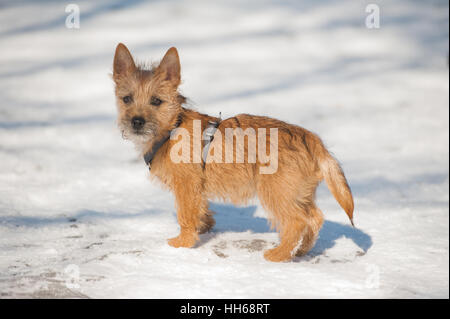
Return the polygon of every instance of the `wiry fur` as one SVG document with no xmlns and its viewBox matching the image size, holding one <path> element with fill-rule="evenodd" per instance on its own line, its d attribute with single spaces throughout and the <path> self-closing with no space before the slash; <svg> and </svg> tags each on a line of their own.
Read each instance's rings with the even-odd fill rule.
<svg viewBox="0 0 450 319">
<path fill-rule="evenodd" d="M 177 217 L 181 230 L 179 236 L 169 240 L 169 244 L 174 247 L 193 247 L 198 239 L 198 234 L 207 231 L 215 225 L 213 213 L 208 208 L 208 200 L 217 198 L 237 204 L 242 204 L 257 196 L 264 208 L 268 211 L 271 225 L 280 232 L 280 246 L 265 252 L 265 259 L 272 261 L 283 261 L 290 260 L 294 254 L 300 255 L 305 254 L 313 247 L 323 222 L 323 214 L 314 202 L 316 189 L 320 181 L 325 180 L 332 193 L 349 217 L 353 218 L 353 198 L 345 177 L 338 163 L 329 153 L 318 136 L 301 127 L 270 118 L 245 114 L 241 114 L 221 122 L 218 129 L 225 137 L 225 128 L 252 128 L 256 131 L 260 128 L 278 128 L 278 170 L 273 174 L 259 174 L 259 160 L 254 163 L 209 163 L 203 168 L 201 163 L 174 163 L 170 158 L 170 151 L 175 141 L 169 140 L 159 150 L 153 159 L 151 173 L 172 191 L 176 197 Z M 115 53 L 113 78 L 116 84 L 119 126 L 125 136 L 135 143 L 142 154 L 150 149 L 155 141 L 175 127 L 178 118 L 182 118 L 180 127 L 186 129 L 193 139 L 193 120 L 200 120 L 203 128 L 207 127 L 207 122 L 216 118 L 182 107 L 185 98 L 178 93 L 177 89 L 180 82 L 180 68 L 177 50 L 173 47 L 167 52 L 160 65 L 147 69 L 136 67 L 128 50 L 123 44 L 119 44 Z M 130 121 L 135 116 L 142 116 L 147 121 L 140 135 L 136 135 L 131 128 Z M 157 96 L 165 102 L 157 107 L 150 106 L 149 101 L 152 96 Z M 123 104 L 122 97 L 129 94 L 133 94 L 133 103 L 128 105 Z M 247 159 L 247 143 L 244 147 L 244 159 Z M 269 133 L 267 129 L 267 148 L 270 142 Z"/>
</svg>

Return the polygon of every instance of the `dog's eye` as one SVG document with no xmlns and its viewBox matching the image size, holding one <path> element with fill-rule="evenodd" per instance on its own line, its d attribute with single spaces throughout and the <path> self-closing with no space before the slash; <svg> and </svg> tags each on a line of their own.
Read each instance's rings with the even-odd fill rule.
<svg viewBox="0 0 450 319">
<path fill-rule="evenodd" d="M 154 96 L 152 96 L 150 102 L 151 105 L 158 106 L 162 103 L 162 100 Z"/>
<path fill-rule="evenodd" d="M 125 104 L 128 104 L 132 102 L 132 96 L 128 95 L 129 96 L 124 96 L 122 99 Z"/>
</svg>

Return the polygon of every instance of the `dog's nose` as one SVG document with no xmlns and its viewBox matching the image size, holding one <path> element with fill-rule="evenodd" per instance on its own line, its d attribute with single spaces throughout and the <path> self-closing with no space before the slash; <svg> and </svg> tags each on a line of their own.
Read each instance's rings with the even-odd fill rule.
<svg viewBox="0 0 450 319">
<path fill-rule="evenodd" d="M 141 129 L 144 125 L 145 123 L 145 119 L 142 117 L 136 116 L 131 119 L 131 121 L 133 128 L 137 130 Z"/>
</svg>

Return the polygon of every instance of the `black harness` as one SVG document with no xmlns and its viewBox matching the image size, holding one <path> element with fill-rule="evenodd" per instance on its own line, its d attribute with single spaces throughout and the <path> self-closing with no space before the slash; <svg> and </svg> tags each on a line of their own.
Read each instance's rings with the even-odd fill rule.
<svg viewBox="0 0 450 319">
<path fill-rule="evenodd" d="M 144 154 L 144 159 L 145 163 L 149 168 L 150 171 L 151 169 L 151 164 L 153 159 L 157 152 L 170 138 L 171 133 L 172 131 L 180 126 L 183 120 L 183 115 L 184 114 L 180 113 L 177 118 L 174 129 L 170 130 L 167 134 L 160 139 L 155 142 L 150 150 Z"/>
<path fill-rule="evenodd" d="M 179 127 L 182 122 L 182 112 L 178 117 L 176 124 L 175 122 L 175 127 L 164 136 L 160 139 L 155 142 L 150 150 L 144 154 L 144 159 L 145 163 L 151 171 L 151 164 L 153 159 L 158 151 L 170 138 L 172 131 Z M 220 117 L 218 121 L 208 121 L 208 125 L 204 132 L 203 136 L 203 140 L 205 143 L 202 156 L 203 162 L 203 169 L 205 166 L 207 157 L 210 145 L 214 137 L 214 134 L 217 129 L 219 125 L 221 120 L 220 121 Z"/>
<path fill-rule="evenodd" d="M 151 167 L 151 164 L 153 159 L 157 152 L 170 138 L 170 132 L 169 134 L 161 139 L 154 143 L 150 151 L 149 151 L 144 154 L 144 160 L 146 164 L 149 168 L 150 171 Z"/>
</svg>

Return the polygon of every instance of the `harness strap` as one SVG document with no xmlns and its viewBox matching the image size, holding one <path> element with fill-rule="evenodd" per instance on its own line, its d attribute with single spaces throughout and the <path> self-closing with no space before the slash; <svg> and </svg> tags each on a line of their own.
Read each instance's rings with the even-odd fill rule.
<svg viewBox="0 0 450 319">
<path fill-rule="evenodd" d="M 202 158 L 203 162 L 202 165 L 204 169 L 205 167 L 206 161 L 211 143 L 214 139 L 214 135 L 221 121 L 219 114 L 219 121 L 208 121 L 208 125 L 203 134 L 203 141 L 205 141 L 205 144 L 203 148 Z M 150 151 L 146 152 L 144 155 L 144 161 L 151 171 L 151 164 L 153 159 L 158 151 L 170 138 L 171 132 L 174 130 L 170 130 L 168 134 L 164 136 L 160 139 L 154 143 Z M 175 129 L 179 127 L 182 121 L 182 115 L 181 112 L 175 125 Z"/>
<path fill-rule="evenodd" d="M 167 135 L 164 136 L 160 139 L 154 143 L 150 151 L 146 152 L 144 155 L 144 159 L 145 163 L 149 168 L 150 171 L 151 169 L 151 164 L 154 157 L 158 151 L 170 138 L 171 132 L 174 130 L 170 130 Z M 182 113 L 180 113 L 177 118 L 174 129 L 178 128 L 181 125 L 182 121 Z"/>
<path fill-rule="evenodd" d="M 214 135 L 220 123 L 220 118 L 219 121 L 208 121 L 208 125 L 204 132 L 203 137 L 204 142 L 205 140 L 205 145 L 203 148 L 202 159 L 203 161 L 202 165 L 204 169 L 205 167 L 207 158 L 210 146 L 214 138 Z"/>
<path fill-rule="evenodd" d="M 151 164 L 154 157 L 163 144 L 165 144 L 170 137 L 170 134 L 155 142 L 157 143 L 155 143 L 153 144 L 152 149 L 144 154 L 144 160 L 146 165 L 151 169 Z"/>
</svg>

